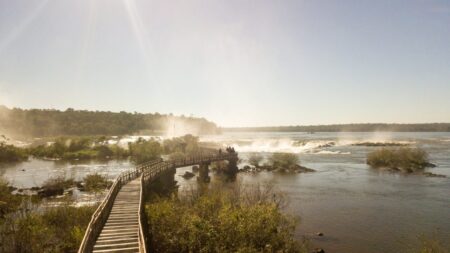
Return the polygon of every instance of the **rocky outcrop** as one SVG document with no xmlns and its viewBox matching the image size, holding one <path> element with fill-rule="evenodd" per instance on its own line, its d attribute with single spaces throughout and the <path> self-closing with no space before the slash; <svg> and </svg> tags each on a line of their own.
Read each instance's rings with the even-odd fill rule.
<svg viewBox="0 0 450 253">
<path fill-rule="evenodd" d="M 189 179 L 195 176 L 195 174 L 189 171 L 187 171 L 181 176 L 185 179 Z"/>
</svg>

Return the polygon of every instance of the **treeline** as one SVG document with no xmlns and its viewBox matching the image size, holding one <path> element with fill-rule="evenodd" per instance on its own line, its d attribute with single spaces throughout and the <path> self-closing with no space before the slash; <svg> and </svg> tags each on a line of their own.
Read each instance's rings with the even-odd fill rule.
<svg viewBox="0 0 450 253">
<path fill-rule="evenodd" d="M 254 127 L 232 128 L 223 128 L 222 131 L 235 132 L 241 132 L 239 131 L 248 132 L 377 132 L 375 131 L 386 132 L 450 132 L 450 123 L 435 123 L 413 124 L 396 124 L 374 123 L 368 123 L 366 124 L 344 124 L 322 125 L 298 126 L 286 126 L 264 127 Z"/>
<path fill-rule="evenodd" d="M 142 132 L 148 132 L 183 131 L 194 134 L 213 134 L 218 132 L 217 126 L 213 123 L 203 118 L 167 115 L 157 113 L 151 114 L 120 112 L 98 111 L 76 110 L 70 108 L 64 111 L 51 109 L 30 109 L 28 110 L 16 108 L 11 109 L 0 105 L 0 134 L 15 135 L 33 137 L 80 135 L 119 135 L 134 134 Z"/>
</svg>

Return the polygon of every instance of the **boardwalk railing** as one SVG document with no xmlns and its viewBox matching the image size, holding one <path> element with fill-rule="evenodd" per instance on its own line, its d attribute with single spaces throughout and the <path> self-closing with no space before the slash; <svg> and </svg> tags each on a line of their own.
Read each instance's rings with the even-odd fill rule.
<svg viewBox="0 0 450 253">
<path fill-rule="evenodd" d="M 152 167 L 155 164 L 162 162 L 161 158 L 157 160 L 142 164 L 133 169 L 122 172 L 116 179 L 102 202 L 100 204 L 92 216 L 90 223 L 89 223 L 81 244 L 78 252 L 81 253 L 88 252 L 92 252 L 95 242 L 101 231 L 108 217 L 113 205 L 115 198 L 123 185 L 136 178 L 145 170 Z"/>
<path fill-rule="evenodd" d="M 145 191 L 144 182 L 144 177 L 142 173 L 141 176 L 140 193 L 139 208 L 139 212 L 138 216 L 139 224 L 139 232 L 138 236 L 139 242 L 139 252 L 141 253 L 145 253 L 147 252 L 146 245 L 146 231 L 148 231 L 146 228 L 147 220 L 145 215 L 145 211 L 144 194 L 145 194 L 144 189 Z"/>
<path fill-rule="evenodd" d="M 224 160 L 237 160 L 237 153 L 221 153 L 208 150 L 208 151 L 199 153 L 198 155 L 186 157 L 182 159 L 166 161 L 159 159 L 149 162 L 141 164 L 132 169 L 122 172 L 116 179 L 107 194 L 94 213 L 89 224 L 79 249 L 78 253 L 92 252 L 93 248 L 98 237 L 107 220 L 110 213 L 116 197 L 122 186 L 135 179 L 141 176 L 139 212 L 138 216 L 139 218 L 139 242 L 140 252 L 146 252 L 145 234 L 146 226 L 144 199 L 146 186 L 159 176 L 164 171 L 181 167 Z"/>
</svg>

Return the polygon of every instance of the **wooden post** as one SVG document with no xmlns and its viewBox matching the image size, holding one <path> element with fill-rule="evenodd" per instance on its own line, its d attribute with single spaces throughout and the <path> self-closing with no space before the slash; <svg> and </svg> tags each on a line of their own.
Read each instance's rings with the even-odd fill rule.
<svg viewBox="0 0 450 253">
<path fill-rule="evenodd" d="M 197 179 L 198 181 L 206 183 L 210 182 L 209 169 L 209 167 L 210 163 L 204 162 L 202 163 L 200 163 L 199 170 L 199 175 Z"/>
</svg>

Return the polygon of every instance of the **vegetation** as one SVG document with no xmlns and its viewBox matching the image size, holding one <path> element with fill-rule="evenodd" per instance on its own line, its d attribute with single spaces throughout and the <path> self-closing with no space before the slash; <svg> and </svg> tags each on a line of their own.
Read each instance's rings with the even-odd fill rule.
<svg viewBox="0 0 450 253">
<path fill-rule="evenodd" d="M 101 191 L 105 189 L 109 186 L 109 183 L 106 177 L 97 173 L 93 173 L 95 174 L 90 174 L 84 177 L 83 181 L 84 181 L 86 191 L 91 192 L 97 192 Z"/>
<path fill-rule="evenodd" d="M 129 151 L 131 155 L 131 159 L 137 164 L 153 160 L 159 158 L 161 156 L 163 149 L 161 145 L 158 141 L 151 139 L 147 141 L 142 138 L 140 138 L 134 143 L 129 143 Z"/>
<path fill-rule="evenodd" d="M 12 190 L 12 189 L 7 181 L 1 177 L 0 178 L 0 220 L 1 220 L 9 213 L 16 211 L 19 207 L 21 203 L 21 199 L 19 196 L 11 194 Z"/>
<path fill-rule="evenodd" d="M 400 148 L 384 148 L 371 152 L 367 156 L 367 164 L 375 168 L 388 168 L 394 170 L 400 170 L 406 172 L 413 172 L 422 171 L 426 167 L 431 165 L 429 162 L 428 155 L 423 149 L 417 148 L 408 148 L 402 147 Z"/>
<path fill-rule="evenodd" d="M 49 109 L 50 110 L 37 109 L 25 110 L 16 108 L 10 109 L 0 105 L 0 130 L 10 135 L 18 135 L 32 137 L 57 136 L 72 135 L 70 136 L 83 135 L 123 135 L 136 133 L 142 131 L 163 131 L 181 126 L 193 133 L 200 134 L 213 134 L 218 132 L 218 128 L 215 124 L 204 119 L 191 117 L 155 114 L 128 113 L 123 111 L 118 113 L 114 112 L 97 111 L 75 110 L 70 108 L 64 111 Z"/>
<path fill-rule="evenodd" d="M 35 252 L 76 252 L 81 242 L 88 224 L 95 209 L 95 206 L 74 207 L 67 205 L 57 207 L 45 208 L 37 212 L 36 210 L 30 211 L 22 210 L 9 216 L 5 219 L 0 220 L 0 252 L 34 253 Z"/>
<path fill-rule="evenodd" d="M 63 194 L 65 189 L 67 189 L 73 186 L 75 186 L 75 181 L 72 179 L 66 179 L 62 176 L 58 176 L 60 177 L 52 177 L 45 181 L 38 194 L 41 197 L 49 197 Z"/>
<path fill-rule="evenodd" d="M 230 189 L 222 187 L 212 187 L 212 189 L 195 192 L 189 197 L 185 199 L 162 199 L 147 205 L 146 209 L 148 218 L 152 249 L 155 252 L 306 252 L 306 246 L 294 240 L 294 231 L 296 224 L 296 219 L 281 212 L 280 207 L 284 200 L 270 188 L 260 187 L 244 188 L 239 186 Z"/>
<path fill-rule="evenodd" d="M 289 126 L 267 127 L 258 127 L 236 128 L 225 128 L 221 130 L 228 131 L 236 131 L 240 132 L 244 131 L 253 132 L 373 132 L 380 131 L 387 132 L 385 131 L 396 132 L 450 132 L 450 123 L 440 123 L 418 124 L 378 124 L 345 124 L 323 125 L 299 126 Z"/>
<path fill-rule="evenodd" d="M 270 164 L 274 169 L 281 168 L 286 169 L 290 169 L 294 168 L 298 165 L 299 161 L 299 159 L 297 155 L 293 153 L 274 153 L 269 159 Z"/>
<path fill-rule="evenodd" d="M 251 165 L 257 167 L 257 168 L 259 167 L 262 160 L 263 160 L 263 156 L 261 154 L 257 153 L 253 153 L 249 156 L 248 160 Z"/>
<path fill-rule="evenodd" d="M 183 153 L 189 155 L 196 154 L 199 150 L 199 138 L 195 136 L 189 134 L 181 137 L 176 137 L 171 139 L 167 139 L 163 141 L 164 153 L 168 154 L 175 153 Z"/>
<path fill-rule="evenodd" d="M 29 148 L 29 153 L 34 156 L 40 158 L 63 159 L 71 160 L 78 159 L 80 160 L 85 159 L 97 159 L 120 158 L 126 158 L 129 154 L 127 150 L 122 148 L 117 145 L 110 145 L 106 143 L 106 137 L 102 136 L 103 137 L 58 137 L 53 143 L 41 145 L 35 147 Z"/>
<path fill-rule="evenodd" d="M 0 142 L 0 162 L 13 162 L 24 161 L 28 159 L 28 155 L 24 149 L 18 148 L 12 145 L 8 145 L 3 142 Z"/>
<path fill-rule="evenodd" d="M 20 148 L 0 143 L 0 162 L 5 161 L 20 161 L 25 160 L 31 155 L 38 158 L 47 159 L 77 160 L 98 159 L 122 159 L 130 157 L 135 163 L 140 163 L 158 158 L 163 154 L 167 154 L 174 158 L 180 159 L 185 157 L 185 155 L 192 155 L 198 153 L 200 149 L 198 137 L 191 135 L 185 135 L 185 136 L 164 140 L 162 144 L 154 139 L 147 140 L 140 138 L 134 143 L 129 143 L 128 148 L 124 148 L 116 144 L 108 144 L 108 138 L 104 136 L 63 137 L 59 137 L 50 142 L 33 146 L 28 148 Z"/>
<path fill-rule="evenodd" d="M 444 246 L 444 242 L 436 238 L 438 237 L 436 233 L 433 234 L 428 236 L 423 235 L 419 237 L 419 241 L 420 245 L 419 248 L 410 250 L 411 252 L 416 253 L 448 253 L 450 252 L 450 248 L 448 248 L 449 244 L 448 245 L 449 241 L 445 241 L 447 242 L 447 247 Z"/>
</svg>

